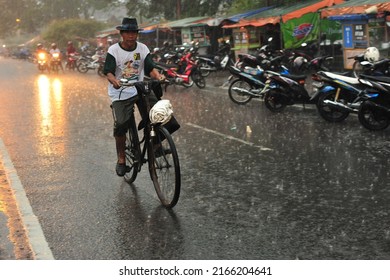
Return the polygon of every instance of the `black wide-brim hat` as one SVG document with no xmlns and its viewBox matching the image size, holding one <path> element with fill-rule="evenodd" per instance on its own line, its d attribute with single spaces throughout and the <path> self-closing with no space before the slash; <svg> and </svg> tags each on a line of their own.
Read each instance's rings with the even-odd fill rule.
<svg viewBox="0 0 390 280">
<path fill-rule="evenodd" d="M 138 28 L 138 24 L 136 18 L 124 17 L 122 21 L 122 24 L 118 26 L 116 26 L 116 29 L 122 31 L 142 31 L 143 29 Z"/>
</svg>

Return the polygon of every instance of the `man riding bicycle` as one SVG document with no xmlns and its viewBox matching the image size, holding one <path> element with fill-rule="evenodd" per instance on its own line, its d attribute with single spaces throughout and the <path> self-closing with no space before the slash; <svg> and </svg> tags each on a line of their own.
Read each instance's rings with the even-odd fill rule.
<svg viewBox="0 0 390 280">
<path fill-rule="evenodd" d="M 158 72 L 150 55 L 149 48 L 144 44 L 137 41 L 139 29 L 136 18 L 124 17 L 121 24 L 115 28 L 120 31 L 121 41 L 112 45 L 108 49 L 103 72 L 106 76 L 109 82 L 108 89 L 108 94 L 112 103 L 112 109 L 114 121 L 114 136 L 116 145 L 117 155 L 116 172 L 118 176 L 124 176 L 127 171 L 125 151 L 127 126 L 135 103 L 136 103 L 143 120 L 148 117 L 147 113 L 140 102 L 137 96 L 137 90 L 135 86 L 127 87 L 121 87 L 121 79 L 125 79 L 129 81 L 143 81 L 145 75 L 157 80 L 163 80 L 166 78 Z M 161 97 L 162 93 L 161 87 L 159 87 L 157 95 L 150 94 L 151 106 Z M 171 128 L 167 128 L 171 133 L 181 127 L 175 120 Z"/>
</svg>

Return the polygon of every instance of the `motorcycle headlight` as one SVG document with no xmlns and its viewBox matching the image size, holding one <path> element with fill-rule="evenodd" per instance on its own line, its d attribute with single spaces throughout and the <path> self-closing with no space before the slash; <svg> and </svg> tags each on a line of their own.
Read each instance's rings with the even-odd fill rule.
<svg viewBox="0 0 390 280">
<path fill-rule="evenodd" d="M 53 58 L 59 58 L 59 53 L 53 53 L 52 57 L 53 55 Z"/>
<path fill-rule="evenodd" d="M 39 52 L 38 57 L 40 60 L 44 60 L 46 55 L 44 54 L 46 53 L 40 53 Z"/>
</svg>

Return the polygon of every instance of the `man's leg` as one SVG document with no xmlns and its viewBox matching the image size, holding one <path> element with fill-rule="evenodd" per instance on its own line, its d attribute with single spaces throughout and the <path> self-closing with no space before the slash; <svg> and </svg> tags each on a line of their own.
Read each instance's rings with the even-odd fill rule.
<svg viewBox="0 0 390 280">
<path fill-rule="evenodd" d="M 126 163 L 125 152 L 125 148 L 126 136 L 115 136 L 116 146 L 118 162 L 118 164 L 124 164 Z"/>
</svg>

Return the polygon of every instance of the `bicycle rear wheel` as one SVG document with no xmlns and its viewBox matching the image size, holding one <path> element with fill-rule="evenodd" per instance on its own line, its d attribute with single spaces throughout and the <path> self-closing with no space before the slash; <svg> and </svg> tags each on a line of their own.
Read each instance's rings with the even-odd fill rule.
<svg viewBox="0 0 390 280">
<path fill-rule="evenodd" d="M 171 134 L 162 126 L 158 126 L 156 139 L 150 141 L 148 151 L 149 172 L 155 188 L 157 195 L 163 206 L 169 209 L 173 207 L 177 204 L 180 194 L 181 182 L 181 178 L 178 154 L 173 140 Z M 166 140 L 161 141 L 161 135 Z M 155 149 L 156 145 L 160 148 Z"/>
<path fill-rule="evenodd" d="M 129 129 L 126 135 L 126 146 L 125 150 L 126 158 L 126 164 L 129 168 L 129 171 L 125 174 L 124 179 L 126 182 L 130 184 L 135 181 L 139 170 L 140 164 L 139 138 L 137 129 L 134 117 L 132 117 L 130 121 Z"/>
</svg>

